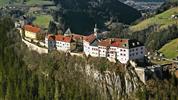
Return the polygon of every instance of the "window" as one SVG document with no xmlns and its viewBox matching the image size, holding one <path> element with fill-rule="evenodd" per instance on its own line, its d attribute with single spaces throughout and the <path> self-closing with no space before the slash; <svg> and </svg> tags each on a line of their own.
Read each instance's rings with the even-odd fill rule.
<svg viewBox="0 0 178 100">
<path fill-rule="evenodd" d="M 126 54 L 123 55 L 126 56 Z"/>
<path fill-rule="evenodd" d="M 132 43 L 133 46 L 135 46 L 135 43 Z"/>
<path fill-rule="evenodd" d="M 141 50 L 143 50 L 143 47 L 141 47 Z"/>
<path fill-rule="evenodd" d="M 122 52 L 120 55 L 122 56 Z"/>
<path fill-rule="evenodd" d="M 122 49 L 119 50 L 122 51 Z"/>
<path fill-rule="evenodd" d="M 140 42 L 137 42 L 137 45 L 140 45 Z"/>
<path fill-rule="evenodd" d="M 142 54 L 143 54 L 142 50 L 141 53 Z"/>
</svg>

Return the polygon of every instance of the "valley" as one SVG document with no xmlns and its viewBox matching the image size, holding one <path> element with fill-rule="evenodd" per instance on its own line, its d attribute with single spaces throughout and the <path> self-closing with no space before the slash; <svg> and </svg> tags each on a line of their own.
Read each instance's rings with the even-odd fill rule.
<svg viewBox="0 0 178 100">
<path fill-rule="evenodd" d="M 178 98 L 178 50 L 178 4 L 177 0 L 166 1 L 162 0 L 89 0 L 15 0 L 0 0 L 0 73 L 0 99 L 5 100 L 177 100 Z"/>
</svg>

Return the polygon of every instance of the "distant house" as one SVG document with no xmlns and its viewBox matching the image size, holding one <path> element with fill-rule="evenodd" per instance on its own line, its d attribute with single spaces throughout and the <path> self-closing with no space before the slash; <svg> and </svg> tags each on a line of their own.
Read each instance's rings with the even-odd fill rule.
<svg viewBox="0 0 178 100">
<path fill-rule="evenodd" d="M 174 15 L 171 15 L 171 18 L 174 19 L 178 19 L 178 14 Z"/>
<path fill-rule="evenodd" d="M 37 27 L 30 25 L 24 25 L 24 29 L 25 37 L 35 40 L 37 40 L 37 36 L 41 31 L 42 30 L 38 27 Z"/>
</svg>

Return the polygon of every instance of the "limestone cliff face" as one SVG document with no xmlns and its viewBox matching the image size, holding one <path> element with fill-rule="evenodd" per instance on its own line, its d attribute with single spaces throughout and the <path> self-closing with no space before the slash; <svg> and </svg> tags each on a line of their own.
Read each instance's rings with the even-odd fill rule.
<svg viewBox="0 0 178 100">
<path fill-rule="evenodd" d="M 139 78 L 136 73 L 134 69 L 135 68 L 133 68 L 129 66 L 125 66 L 125 68 L 123 72 L 118 73 L 116 72 L 106 71 L 102 73 L 94 69 L 93 68 L 91 65 L 86 65 L 85 71 L 88 76 L 93 78 L 97 83 L 100 86 L 101 90 L 104 94 L 109 95 L 109 98 L 108 96 L 106 97 L 113 100 L 121 98 L 125 98 L 130 96 L 130 94 L 132 94 L 138 89 L 144 88 L 143 87 L 144 85 Z"/>
</svg>

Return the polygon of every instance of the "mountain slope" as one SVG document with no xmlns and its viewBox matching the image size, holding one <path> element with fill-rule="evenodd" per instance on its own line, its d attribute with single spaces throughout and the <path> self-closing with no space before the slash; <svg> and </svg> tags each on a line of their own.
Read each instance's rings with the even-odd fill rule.
<svg viewBox="0 0 178 100">
<path fill-rule="evenodd" d="M 174 24 L 178 24 L 178 20 L 174 19 L 171 18 L 171 15 L 176 14 L 178 14 L 178 7 L 174 7 L 176 8 L 172 8 L 162 13 L 152 17 L 140 22 L 141 23 L 139 23 L 135 25 L 130 27 L 131 30 L 134 31 L 140 31 L 145 29 L 153 25 L 158 25 L 162 28 L 165 28 L 169 26 L 170 25 Z"/>
<path fill-rule="evenodd" d="M 117 0 L 76 0 L 54 0 L 57 5 L 57 7 L 61 9 L 61 10 L 58 11 L 55 16 L 59 16 L 58 19 L 60 18 L 65 24 L 65 28 L 66 28 L 70 27 L 73 32 L 82 33 L 88 31 L 92 31 L 93 28 L 95 23 L 99 25 L 97 26 L 104 27 L 105 25 L 104 23 L 108 21 L 116 22 L 120 22 L 128 24 L 132 23 L 132 22 L 141 17 L 141 15 L 137 10 L 122 3 Z"/>
<path fill-rule="evenodd" d="M 163 53 L 165 56 L 165 57 L 170 58 L 176 58 L 178 55 L 178 39 L 175 39 L 171 41 L 163 46 L 159 51 Z"/>
</svg>

